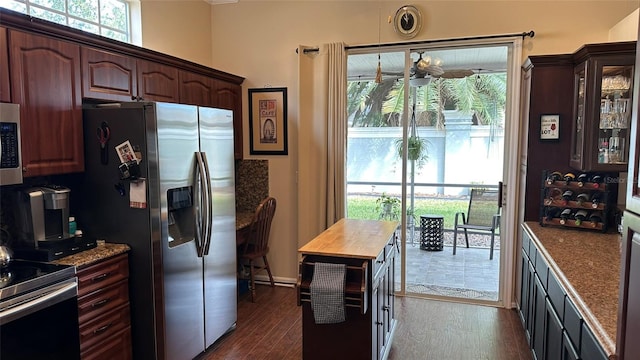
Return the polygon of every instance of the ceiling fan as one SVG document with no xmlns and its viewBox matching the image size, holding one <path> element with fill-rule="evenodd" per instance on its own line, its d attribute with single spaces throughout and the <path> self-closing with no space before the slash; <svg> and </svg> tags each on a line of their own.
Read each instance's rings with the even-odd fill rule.
<svg viewBox="0 0 640 360">
<path fill-rule="evenodd" d="M 425 55 L 426 51 L 422 50 L 412 52 L 414 58 L 409 71 L 410 80 L 412 86 L 422 86 L 428 84 L 433 78 L 452 79 L 458 79 L 468 77 L 474 75 L 504 72 L 504 70 L 494 70 L 482 68 L 469 68 L 463 67 L 459 68 L 447 69 L 443 69 L 444 64 L 440 59 Z M 393 60 L 391 68 L 385 71 L 384 66 L 381 72 L 383 82 L 392 81 L 396 81 L 404 77 L 404 72 L 399 67 L 400 64 Z M 365 74 L 351 74 L 347 77 L 349 81 L 366 81 L 375 79 L 375 74 L 363 73 Z M 416 52 L 418 56 L 416 60 L 415 57 Z M 365 65 L 366 62 L 357 65 Z M 451 67 L 451 63 L 447 66 Z"/>
<path fill-rule="evenodd" d="M 467 69 L 461 69 L 443 70 L 441 61 L 438 59 L 434 59 L 429 56 L 423 56 L 424 51 L 418 51 L 419 58 L 414 61 L 410 71 L 410 81 L 413 86 L 422 86 L 428 84 L 432 78 L 442 78 L 449 79 L 462 78 L 476 74 L 473 70 Z M 382 75 L 396 76 L 396 79 L 404 77 L 404 72 L 384 72 L 383 70 Z"/>
</svg>

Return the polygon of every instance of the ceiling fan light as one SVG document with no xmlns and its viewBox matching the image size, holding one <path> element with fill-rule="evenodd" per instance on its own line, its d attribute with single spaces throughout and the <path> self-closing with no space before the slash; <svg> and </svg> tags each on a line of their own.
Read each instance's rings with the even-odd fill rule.
<svg viewBox="0 0 640 360">
<path fill-rule="evenodd" d="M 421 58 L 421 59 L 418 60 L 416 64 L 417 69 L 421 71 L 425 71 L 429 68 L 430 64 L 426 60 Z"/>
</svg>

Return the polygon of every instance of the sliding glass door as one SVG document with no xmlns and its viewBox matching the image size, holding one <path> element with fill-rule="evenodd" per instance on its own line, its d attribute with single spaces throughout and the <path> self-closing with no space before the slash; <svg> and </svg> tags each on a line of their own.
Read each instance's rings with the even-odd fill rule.
<svg viewBox="0 0 640 360">
<path fill-rule="evenodd" d="M 456 215 L 462 223 L 461 213 L 468 211 L 471 189 L 496 190 L 503 176 L 508 67 L 508 45 L 469 45 L 444 48 L 413 47 L 383 49 L 350 53 L 348 57 L 348 110 L 349 122 L 347 146 L 347 217 L 354 218 L 395 220 L 403 224 L 401 260 L 397 262 L 397 289 L 409 294 L 439 298 L 461 298 L 477 301 L 495 302 L 499 301 L 500 257 L 500 230 L 495 231 L 494 257 L 489 259 L 490 236 L 487 232 L 473 231 L 468 233 L 469 249 L 462 233 L 458 234 L 456 254 L 453 255 L 453 231 Z"/>
</svg>

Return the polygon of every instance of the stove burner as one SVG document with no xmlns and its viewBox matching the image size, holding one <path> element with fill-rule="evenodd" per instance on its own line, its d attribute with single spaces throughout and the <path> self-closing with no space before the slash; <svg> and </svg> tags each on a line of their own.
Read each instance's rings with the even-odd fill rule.
<svg viewBox="0 0 640 360">
<path fill-rule="evenodd" d="M 0 288 L 3 288 L 9 285 L 11 285 L 13 277 L 13 273 L 7 269 L 3 269 L 0 273 Z"/>
<path fill-rule="evenodd" d="M 75 276 L 75 266 L 61 265 L 30 261 L 18 260 L 14 260 L 5 268 L 0 271 L 0 301 L 11 297 L 16 296 L 41 287 Z"/>
</svg>

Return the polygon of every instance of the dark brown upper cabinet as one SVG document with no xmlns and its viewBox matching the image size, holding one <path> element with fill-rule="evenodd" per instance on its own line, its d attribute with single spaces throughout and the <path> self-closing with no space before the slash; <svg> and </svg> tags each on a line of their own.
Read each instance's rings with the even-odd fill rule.
<svg viewBox="0 0 640 360">
<path fill-rule="evenodd" d="M 128 56 L 88 47 L 82 47 L 81 51 L 82 65 L 82 85 L 83 97 L 88 98 L 121 101 L 129 101 L 134 100 L 138 97 L 137 88 L 137 78 L 136 59 Z"/>
<path fill-rule="evenodd" d="M 179 91 L 180 99 L 180 103 L 210 107 L 214 106 L 213 96 L 214 98 L 214 84 L 215 80 L 209 77 L 182 70 L 179 74 L 179 79 L 180 87 Z"/>
<path fill-rule="evenodd" d="M 80 47 L 76 44 L 47 37 L 9 30 L 11 82 L 13 102 L 20 104 L 22 140 L 23 172 L 25 177 L 78 172 L 84 170 L 80 62 Z"/>
<path fill-rule="evenodd" d="M 7 33 L 7 29 L 3 27 L 0 27 L 0 102 L 11 102 L 10 87 L 8 48 Z"/>
<path fill-rule="evenodd" d="M 178 103 L 180 98 L 179 93 L 179 70 L 175 67 L 170 66 L 143 60 L 137 60 L 138 76 L 138 100 L 149 101 L 171 102 Z"/>
<path fill-rule="evenodd" d="M 574 96 L 570 164 L 572 168 L 583 171 L 620 172 L 627 171 L 629 148 L 629 127 L 633 105 L 632 101 L 635 55 L 635 42 L 586 45 L 575 53 L 576 65 L 574 69 Z"/>
<path fill-rule="evenodd" d="M 68 173 L 83 170 L 81 98 L 91 101 L 142 101 L 179 102 L 196 105 L 227 108 L 234 111 L 235 159 L 242 159 L 242 77 L 194 63 L 178 58 L 10 11 L 0 8 L 0 101 L 19 103 L 22 107 L 21 115 L 23 119 L 22 138 L 25 176 L 33 176 Z M 13 33 L 28 35 L 32 44 L 19 34 L 12 40 Z"/>
<path fill-rule="evenodd" d="M 243 140 L 242 111 L 242 89 L 240 85 L 218 80 L 215 80 L 213 102 L 213 106 L 219 108 L 228 109 L 233 111 L 234 137 L 234 155 L 236 159 L 243 159 Z"/>
</svg>

